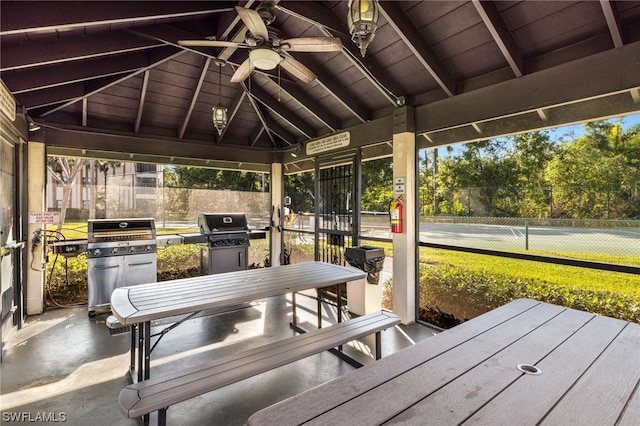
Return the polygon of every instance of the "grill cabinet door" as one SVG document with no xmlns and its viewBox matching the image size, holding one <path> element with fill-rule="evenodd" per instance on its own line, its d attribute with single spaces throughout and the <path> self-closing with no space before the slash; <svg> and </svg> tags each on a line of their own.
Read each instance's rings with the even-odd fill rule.
<svg viewBox="0 0 640 426">
<path fill-rule="evenodd" d="M 112 257 L 94 258 L 89 259 L 88 264 L 89 268 L 88 275 L 88 303 L 89 311 L 95 311 L 96 307 L 110 304 L 110 300 L 111 294 L 116 287 L 120 286 L 123 279 L 123 261 L 122 256 L 110 256 Z"/>
<path fill-rule="evenodd" d="M 124 281 L 123 286 L 127 286 L 140 284 L 153 283 L 157 281 L 157 258 L 155 253 L 150 253 L 146 254 L 138 254 L 124 257 Z"/>
<path fill-rule="evenodd" d="M 210 249 L 209 264 L 209 269 L 208 274 L 213 274 L 243 270 L 247 269 L 247 259 L 248 251 L 247 247 L 226 247 L 228 248 Z"/>
</svg>

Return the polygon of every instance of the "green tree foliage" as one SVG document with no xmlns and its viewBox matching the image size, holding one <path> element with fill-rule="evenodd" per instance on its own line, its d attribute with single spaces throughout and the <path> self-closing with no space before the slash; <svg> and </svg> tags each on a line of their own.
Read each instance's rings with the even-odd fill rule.
<svg viewBox="0 0 640 426">
<path fill-rule="evenodd" d="M 546 173 L 547 180 L 553 189 L 553 210 L 551 215 L 555 217 L 582 218 L 594 218 L 598 219 L 634 217 L 640 215 L 640 195 L 637 190 L 640 180 L 639 166 L 640 148 L 640 129 L 637 125 L 624 132 L 620 121 L 616 123 L 604 122 L 595 122 L 585 124 L 587 132 L 584 136 L 561 145 L 558 153 L 549 164 Z"/>
<path fill-rule="evenodd" d="M 540 200 L 544 200 L 544 176 L 542 172 L 553 154 L 553 146 L 546 132 L 536 132 L 499 139 L 484 141 L 464 146 L 459 156 L 449 156 L 440 160 L 437 180 L 439 189 L 438 196 L 447 201 L 439 203 L 441 210 L 437 213 L 458 215 L 463 214 L 470 214 L 478 216 L 515 216 L 537 213 L 538 205 L 523 205 L 519 202 L 523 197 L 523 192 L 528 192 Z M 466 209 L 460 207 L 466 205 Z"/>
<path fill-rule="evenodd" d="M 393 198 L 393 173 L 392 158 L 389 157 L 368 161 L 362 163 L 362 192 L 361 209 L 364 211 L 387 211 Z"/>
<path fill-rule="evenodd" d="M 268 192 L 268 187 L 269 181 L 266 174 L 246 171 L 239 171 L 216 169 L 188 166 L 169 167 L 165 174 L 165 186 L 170 186 L 176 188 L 205 189 L 215 189 L 222 190 L 231 189 L 239 191 L 262 192 Z"/>
<path fill-rule="evenodd" d="M 284 182 L 285 196 L 291 197 L 291 203 L 290 207 L 294 212 L 301 213 L 313 213 L 315 204 L 314 201 L 315 183 L 314 172 L 304 172 L 285 176 Z"/>
<path fill-rule="evenodd" d="M 459 154 L 440 157 L 427 155 L 422 159 L 420 197 L 423 214 L 473 216 L 543 217 L 606 219 L 623 219 L 640 216 L 640 126 L 633 126 L 625 130 L 621 122 L 599 121 L 585 124 L 585 136 L 559 141 L 552 140 L 546 131 L 534 132 L 464 145 Z"/>
</svg>

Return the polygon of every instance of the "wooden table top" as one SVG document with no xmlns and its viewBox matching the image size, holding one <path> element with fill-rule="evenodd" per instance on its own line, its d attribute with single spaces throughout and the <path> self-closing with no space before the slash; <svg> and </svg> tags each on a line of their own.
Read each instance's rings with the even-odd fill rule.
<svg viewBox="0 0 640 426">
<path fill-rule="evenodd" d="M 297 425 L 303 423 L 313 425 L 378 425 L 384 423 L 426 425 L 475 424 L 490 425 L 526 425 L 541 424 L 564 425 L 640 425 L 640 324 L 632 323 L 526 299 L 519 299 L 508 304 L 348 374 L 258 412 L 249 419 L 248 425 Z M 521 366 L 527 373 L 517 369 L 522 363 L 531 367 Z"/>
<path fill-rule="evenodd" d="M 150 321 L 162 318 L 255 300 L 293 292 L 339 284 L 364 278 L 367 274 L 357 269 L 320 262 L 307 262 L 297 264 L 239 271 L 117 288 L 113 292 L 111 298 L 111 308 L 113 313 L 120 322 L 125 325 Z"/>
</svg>

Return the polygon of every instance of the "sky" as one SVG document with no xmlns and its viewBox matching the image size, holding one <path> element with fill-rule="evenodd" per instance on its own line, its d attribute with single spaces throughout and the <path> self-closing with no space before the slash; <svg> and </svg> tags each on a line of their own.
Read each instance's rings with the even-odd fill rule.
<svg viewBox="0 0 640 426">
<path fill-rule="evenodd" d="M 563 138 L 571 140 L 576 139 L 584 135 L 585 133 L 584 123 L 577 123 L 579 124 L 568 125 L 546 130 L 549 134 L 552 141 L 560 142 Z M 640 113 L 619 117 L 608 119 L 612 122 L 616 122 L 622 117 L 623 129 L 627 129 L 634 125 L 640 124 Z M 461 142 L 460 144 L 452 145 L 450 150 L 440 149 L 440 155 L 457 155 L 461 152 L 462 148 L 465 144 Z"/>
<path fill-rule="evenodd" d="M 562 136 L 567 137 L 571 139 L 577 138 L 581 136 L 585 133 L 584 125 L 585 124 L 581 123 L 572 125 L 559 127 L 557 128 L 548 130 L 551 137 L 553 139 L 559 140 Z M 640 114 L 633 114 L 626 116 L 622 117 L 623 129 L 626 129 L 634 125 L 640 124 Z M 609 121 L 613 122 L 617 122 L 621 117 L 609 119 Z"/>
</svg>

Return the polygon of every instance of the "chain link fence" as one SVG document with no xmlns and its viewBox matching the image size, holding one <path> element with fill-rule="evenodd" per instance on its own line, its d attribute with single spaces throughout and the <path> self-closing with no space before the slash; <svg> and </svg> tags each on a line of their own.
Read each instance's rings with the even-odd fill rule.
<svg viewBox="0 0 640 426">
<path fill-rule="evenodd" d="M 589 219 L 619 219 L 640 218 L 640 187 L 636 185 L 624 185 L 601 187 L 574 186 L 500 187 L 436 188 L 420 186 L 420 215 L 431 216 L 443 215 L 487 217 L 539 217 Z"/>
</svg>

